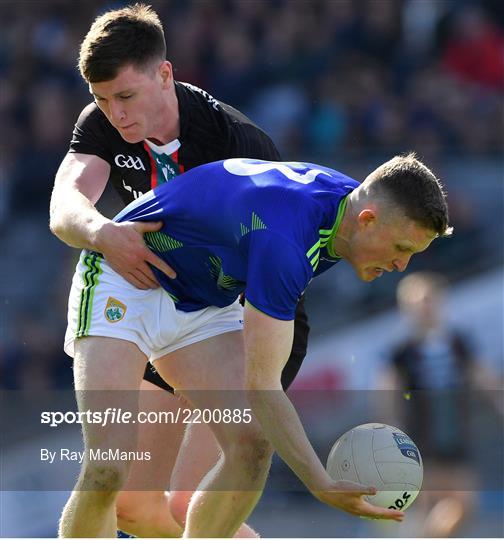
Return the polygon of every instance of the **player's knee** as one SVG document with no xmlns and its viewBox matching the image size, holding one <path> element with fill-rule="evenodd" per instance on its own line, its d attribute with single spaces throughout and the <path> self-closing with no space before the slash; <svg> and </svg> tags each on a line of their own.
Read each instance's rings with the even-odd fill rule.
<svg viewBox="0 0 504 540">
<path fill-rule="evenodd" d="M 255 481 L 261 478 L 265 478 L 265 476 L 269 470 L 273 453 L 273 447 L 267 439 L 263 437 L 259 437 L 251 440 L 250 443 L 250 448 L 248 454 L 246 454 L 246 459 L 247 471 L 251 479 Z"/>
<path fill-rule="evenodd" d="M 81 490 L 91 491 L 99 493 L 104 497 L 116 496 L 126 481 L 129 467 L 126 463 L 119 464 L 113 463 L 99 463 L 87 462 L 84 466 L 79 483 Z"/>
<path fill-rule="evenodd" d="M 263 434 L 252 432 L 242 436 L 230 446 L 227 452 L 224 449 L 224 459 L 232 463 L 232 466 L 241 469 L 244 477 L 248 480 L 253 482 L 258 481 L 265 476 L 269 469 L 273 452 L 273 448 L 270 442 L 265 438 Z"/>
</svg>

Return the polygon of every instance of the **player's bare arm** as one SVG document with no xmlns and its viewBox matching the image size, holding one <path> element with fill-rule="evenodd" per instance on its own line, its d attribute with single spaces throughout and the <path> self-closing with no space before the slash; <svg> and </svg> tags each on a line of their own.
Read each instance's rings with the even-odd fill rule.
<svg viewBox="0 0 504 540">
<path fill-rule="evenodd" d="M 111 267 L 130 283 L 141 289 L 157 288 L 159 285 L 148 263 L 153 265 L 171 278 L 175 277 L 175 272 L 166 263 L 147 248 L 143 239 L 143 233 L 156 231 L 162 226 L 161 222 L 134 223 L 130 222 L 116 223 L 103 216 L 94 206 L 104 191 L 110 172 L 110 165 L 98 156 L 74 153 L 68 153 L 62 162 L 57 173 L 51 199 L 50 212 L 50 228 L 55 235 L 70 246 L 95 250 L 103 253 Z"/>
<path fill-rule="evenodd" d="M 246 302 L 244 317 L 244 333 L 247 368 L 246 383 L 250 396 L 250 402 L 253 412 L 257 417 L 265 434 L 281 457 L 312 493 L 320 501 L 343 510 L 352 514 L 381 519 L 403 520 L 403 512 L 376 507 L 365 501 L 362 496 L 376 493 L 374 488 L 363 486 L 350 482 L 333 480 L 327 473 L 310 443 L 295 409 L 287 396 L 282 390 L 280 379 L 282 370 L 289 355 L 293 336 L 293 321 L 284 321 L 273 318 L 257 310 L 250 304 Z"/>
</svg>

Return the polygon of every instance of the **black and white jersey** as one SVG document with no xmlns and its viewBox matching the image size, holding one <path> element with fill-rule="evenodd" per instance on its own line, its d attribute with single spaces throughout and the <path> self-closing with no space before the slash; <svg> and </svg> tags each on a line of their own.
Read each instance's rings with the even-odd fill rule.
<svg viewBox="0 0 504 540">
<path fill-rule="evenodd" d="M 70 152 L 96 155 L 108 162 L 111 167 L 110 180 L 126 205 L 149 190 L 194 167 L 214 161 L 236 157 L 246 157 L 276 161 L 280 160 L 280 156 L 275 146 L 269 137 L 247 117 L 232 107 L 219 101 L 203 90 L 186 83 L 174 82 L 178 100 L 180 120 L 180 137 L 162 146 L 157 145 L 148 140 L 133 144 L 126 142 L 110 123 L 94 102 L 88 105 L 82 112 L 75 127 L 70 147 Z"/>
<path fill-rule="evenodd" d="M 149 140 L 133 144 L 126 142 L 110 123 L 94 102 L 84 108 L 76 124 L 70 146 L 70 152 L 95 155 L 100 157 L 110 164 L 111 170 L 109 179 L 125 205 L 157 186 L 184 172 L 197 166 L 215 161 L 238 157 L 246 157 L 280 162 L 280 155 L 271 139 L 245 115 L 228 105 L 219 101 L 203 90 L 188 83 L 174 82 L 179 107 L 180 137 L 160 147 Z M 294 379 L 305 357 L 309 328 L 302 298 L 297 306 L 293 347 L 290 357 L 282 373 L 282 384 L 284 389 L 288 388 Z M 147 363 L 144 378 L 154 384 L 169 391 L 174 391 L 155 371 L 151 364 Z"/>
</svg>

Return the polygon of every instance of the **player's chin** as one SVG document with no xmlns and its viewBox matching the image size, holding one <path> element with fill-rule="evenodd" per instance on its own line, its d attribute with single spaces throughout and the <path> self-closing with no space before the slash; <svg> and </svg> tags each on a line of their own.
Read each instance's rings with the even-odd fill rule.
<svg viewBox="0 0 504 540">
<path fill-rule="evenodd" d="M 144 139 L 144 137 L 137 135 L 121 133 L 122 138 L 128 143 L 131 144 L 136 144 L 142 142 Z"/>
<path fill-rule="evenodd" d="M 146 138 L 142 130 L 138 129 L 138 125 L 134 124 L 131 128 L 122 129 L 118 129 L 121 136 L 127 143 L 134 144 L 141 142 Z"/>
<path fill-rule="evenodd" d="M 369 282 L 373 281 L 378 278 L 381 274 L 380 275 L 376 273 L 374 269 L 366 268 L 365 269 L 358 271 L 358 276 L 362 281 Z"/>
</svg>

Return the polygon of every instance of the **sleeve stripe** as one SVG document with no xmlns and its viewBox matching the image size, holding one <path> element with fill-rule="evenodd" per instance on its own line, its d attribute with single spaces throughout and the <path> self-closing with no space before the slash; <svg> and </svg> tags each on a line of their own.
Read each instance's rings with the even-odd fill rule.
<svg viewBox="0 0 504 540">
<path fill-rule="evenodd" d="M 320 239 L 307 251 L 306 255 L 309 260 L 310 258 L 317 249 L 319 249 L 320 245 Z"/>
</svg>

